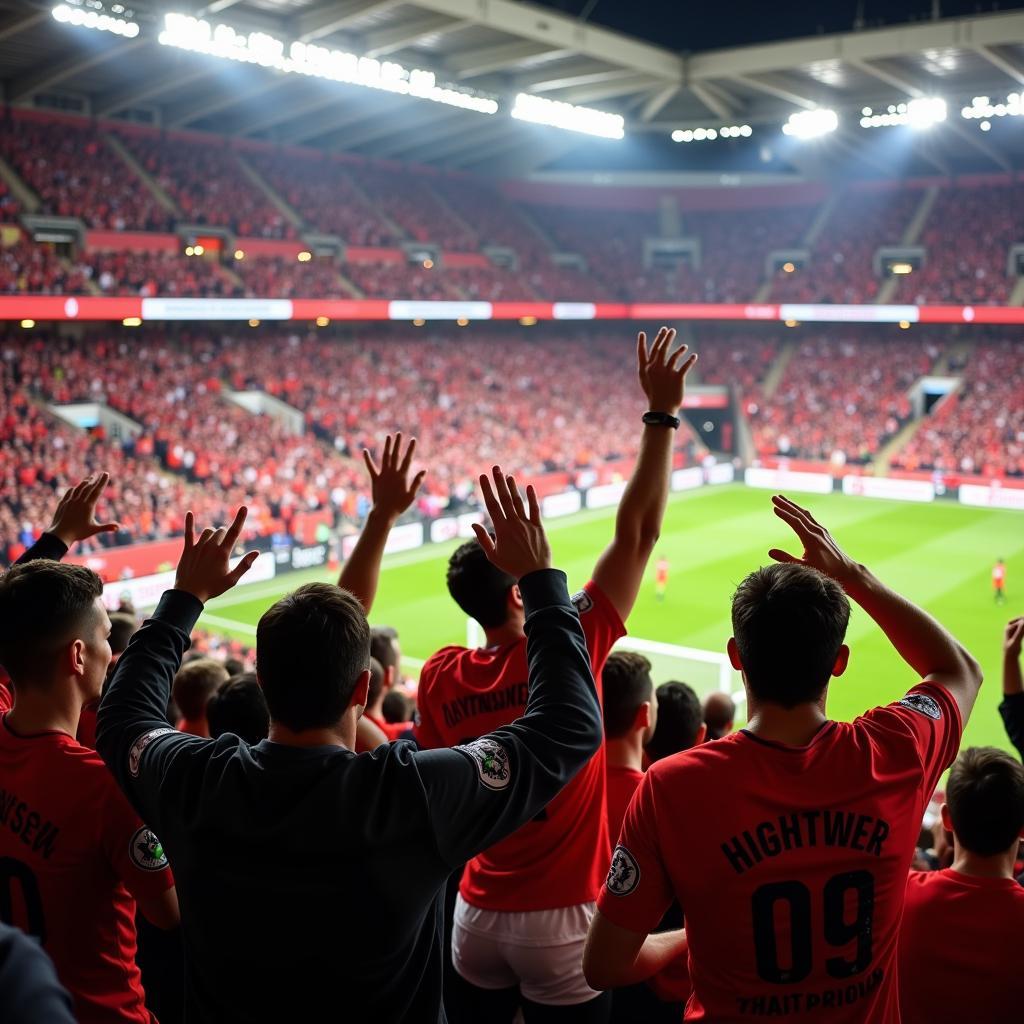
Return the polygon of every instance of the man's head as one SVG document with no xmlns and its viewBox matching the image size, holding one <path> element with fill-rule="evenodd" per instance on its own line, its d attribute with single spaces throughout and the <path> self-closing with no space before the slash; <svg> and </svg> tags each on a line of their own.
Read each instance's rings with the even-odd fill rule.
<svg viewBox="0 0 1024 1024">
<path fill-rule="evenodd" d="M 103 582 L 88 568 L 45 560 L 39 560 L 12 567 L 0 579 L 0 659 L 18 690 L 34 687 L 45 689 L 62 680 L 73 679 L 84 703 L 98 698 L 111 656 L 108 638 L 111 623 L 101 600 Z"/>
<path fill-rule="evenodd" d="M 384 698 L 382 702 L 382 716 L 388 724 L 397 724 L 407 722 L 411 720 L 414 708 L 412 703 L 406 695 L 399 690 L 391 690 Z"/>
<path fill-rule="evenodd" d="M 846 668 L 850 650 L 843 643 L 850 613 L 849 601 L 839 584 L 815 569 L 799 564 L 788 563 L 765 566 L 748 575 L 737 588 L 732 605 L 733 638 L 729 642 L 729 655 L 734 668 L 741 671 L 750 695 L 757 701 L 773 703 L 787 709 L 822 700 L 831 676 L 839 676 Z"/>
<path fill-rule="evenodd" d="M 257 673 L 272 719 L 294 732 L 336 727 L 351 704 L 365 704 L 369 679 L 370 631 L 362 606 L 352 594 L 333 585 L 314 583 L 305 585 L 278 601 L 261 617 L 257 631 Z"/>
<path fill-rule="evenodd" d="M 232 733 L 250 744 L 255 744 L 268 737 L 270 724 L 270 717 L 265 698 L 254 673 L 243 673 L 232 677 L 222 684 L 208 702 L 206 712 L 211 737 L 216 738 L 226 733 Z"/>
<path fill-rule="evenodd" d="M 477 540 L 471 540 L 458 547 L 449 560 L 447 579 L 449 593 L 463 611 L 486 630 L 503 628 L 517 618 L 520 624 L 523 620 L 523 607 L 516 580 L 490 562 Z"/>
<path fill-rule="evenodd" d="M 379 660 L 371 655 L 369 663 L 370 676 L 367 699 L 367 708 L 374 708 L 383 696 L 386 679 L 386 672 Z"/>
<path fill-rule="evenodd" d="M 382 688 L 377 698 L 371 697 L 368 706 L 373 706 L 381 695 L 385 694 L 395 685 L 401 681 L 401 673 L 400 669 L 401 653 L 397 631 L 391 626 L 373 626 L 371 630 L 370 649 L 371 657 L 379 663 L 384 673 Z M 373 682 L 371 678 L 371 695 L 373 694 Z"/>
<path fill-rule="evenodd" d="M 227 681 L 229 677 L 226 669 L 222 664 L 210 658 L 202 657 L 184 663 L 175 675 L 172 686 L 172 697 L 186 722 L 200 722 L 205 720 L 207 704 L 220 685 Z"/>
<path fill-rule="evenodd" d="M 703 717 L 707 730 L 707 739 L 712 740 L 719 739 L 733 731 L 736 711 L 735 701 L 728 694 L 721 691 L 712 691 L 705 699 L 703 707 Z"/>
<path fill-rule="evenodd" d="M 125 651 L 131 638 L 138 629 L 137 619 L 132 615 L 119 611 L 113 613 L 109 616 L 111 627 L 109 639 L 112 655 L 115 660 Z"/>
<path fill-rule="evenodd" d="M 602 670 L 603 712 L 606 737 L 610 740 L 622 739 L 640 733 L 641 744 L 646 744 L 653 735 L 657 721 L 657 703 L 651 678 L 651 663 L 642 655 L 626 651 L 611 651 Z"/>
<path fill-rule="evenodd" d="M 649 760 L 653 762 L 689 749 L 703 741 L 705 734 L 701 704 L 694 690 L 684 682 L 672 681 L 663 684 L 657 688 L 658 722 L 653 736 L 645 747 Z"/>
<path fill-rule="evenodd" d="M 1008 754 L 991 746 L 962 750 L 951 770 L 946 788 L 946 801 L 941 810 L 944 828 L 953 833 L 960 847 L 976 856 L 989 857 L 1014 851 L 1024 831 L 1024 765 Z"/>
</svg>

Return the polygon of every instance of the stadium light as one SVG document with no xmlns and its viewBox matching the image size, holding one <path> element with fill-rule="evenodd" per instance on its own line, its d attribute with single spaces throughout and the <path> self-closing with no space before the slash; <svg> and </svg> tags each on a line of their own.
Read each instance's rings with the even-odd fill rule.
<svg viewBox="0 0 1024 1024">
<path fill-rule="evenodd" d="M 895 262 L 890 267 L 891 273 L 895 275 L 908 275 L 912 273 L 914 269 L 912 264 L 908 262 Z"/>
<path fill-rule="evenodd" d="M 800 111 L 791 115 L 783 126 L 782 130 L 784 134 L 803 140 L 807 140 L 823 136 L 836 130 L 839 123 L 838 114 L 834 110 L 827 108 L 816 108 Z"/>
<path fill-rule="evenodd" d="M 304 250 L 297 253 L 297 259 L 299 262 L 306 263 L 312 261 L 312 253 L 308 251 Z"/>
<path fill-rule="evenodd" d="M 671 134 L 671 139 L 678 143 L 687 143 L 695 141 L 713 140 L 717 137 L 730 138 L 749 137 L 754 133 L 750 125 L 729 125 L 716 129 L 699 128 L 694 130 L 675 129 Z"/>
<path fill-rule="evenodd" d="M 870 107 L 863 108 L 860 123 L 861 127 L 868 128 L 899 126 L 908 126 L 916 130 L 925 130 L 945 120 L 948 114 L 946 101 L 937 97 L 921 97 L 904 103 L 890 104 L 884 112 L 876 112 Z"/>
<path fill-rule="evenodd" d="M 993 104 L 988 96 L 982 96 L 974 97 L 970 106 L 962 107 L 961 116 L 966 119 L 976 119 L 981 121 L 980 128 L 987 131 L 991 128 L 990 119 L 996 117 L 1017 117 L 1024 116 L 1024 93 L 1012 93 L 1007 96 L 1006 102 Z"/>
<path fill-rule="evenodd" d="M 143 321 L 141 317 L 133 316 L 123 318 L 122 322 L 123 326 L 132 328 L 141 326 Z"/>
<path fill-rule="evenodd" d="M 516 119 L 610 139 L 622 139 L 624 135 L 624 118 L 620 115 L 520 92 L 516 97 L 511 116 Z"/>
<path fill-rule="evenodd" d="M 94 1 L 90 3 L 90 9 L 86 10 L 76 4 L 60 4 L 54 7 L 51 12 L 53 18 L 60 23 L 116 34 L 130 39 L 138 36 L 140 29 L 139 24 L 127 18 L 103 13 L 102 5 Z M 129 13 L 121 8 L 124 13 Z"/>
<path fill-rule="evenodd" d="M 327 327 L 330 323 L 330 319 L 326 316 L 322 315 L 317 317 L 315 322 L 317 327 Z"/>
<path fill-rule="evenodd" d="M 428 258 L 422 261 L 422 267 L 427 270 L 434 268 L 434 263 L 432 259 Z"/>
<path fill-rule="evenodd" d="M 158 37 L 159 44 L 244 63 L 255 64 L 287 73 L 320 78 L 420 98 L 485 114 L 496 114 L 499 105 L 493 97 L 456 87 L 438 84 L 433 72 L 420 69 L 408 69 L 401 65 L 298 41 L 289 44 L 265 32 L 242 33 L 224 24 L 213 26 L 207 21 L 183 14 L 170 13 L 165 15 L 164 26 Z"/>
<path fill-rule="evenodd" d="M 236 261 L 242 261 L 245 257 L 245 252 L 241 249 L 236 249 L 233 254 Z"/>
<path fill-rule="evenodd" d="M 32 319 L 24 319 L 19 322 L 22 329 L 33 329 L 36 325 L 36 321 Z"/>
</svg>

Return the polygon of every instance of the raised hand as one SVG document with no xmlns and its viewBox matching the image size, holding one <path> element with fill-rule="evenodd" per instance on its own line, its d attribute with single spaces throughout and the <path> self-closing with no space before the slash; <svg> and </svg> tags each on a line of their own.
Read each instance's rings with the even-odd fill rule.
<svg viewBox="0 0 1024 1024">
<path fill-rule="evenodd" d="M 842 551 L 826 529 L 814 519 L 810 512 L 781 495 L 774 495 L 772 499 L 774 513 L 792 528 L 803 545 L 803 557 L 797 557 L 783 550 L 774 548 L 767 553 L 777 562 L 805 564 L 819 570 L 845 586 L 856 576 L 860 567 Z"/>
<path fill-rule="evenodd" d="M 494 528 L 493 537 L 479 524 L 472 524 L 475 534 L 488 559 L 500 569 L 517 579 L 535 571 L 551 567 L 551 552 L 541 521 L 538 499 L 532 485 L 527 487 L 528 510 L 524 504 L 514 477 L 504 475 L 499 466 L 493 466 L 493 482 L 485 475 L 480 475 L 479 482 L 484 502 Z"/>
<path fill-rule="evenodd" d="M 204 603 L 234 587 L 255 561 L 260 552 L 253 551 L 246 554 L 233 571 L 230 567 L 231 554 L 241 533 L 247 514 L 247 507 L 239 508 L 231 525 L 226 528 L 205 528 L 197 541 L 195 535 L 194 516 L 191 511 L 186 513 L 184 547 L 176 572 L 175 588 L 192 594 Z"/>
<path fill-rule="evenodd" d="M 396 519 L 410 507 L 425 476 L 425 470 L 419 472 L 409 483 L 409 472 L 417 442 L 414 437 L 409 443 L 403 455 L 401 449 L 402 435 L 399 431 L 394 436 L 388 435 L 385 440 L 380 467 L 376 465 L 369 451 L 364 449 L 363 456 L 371 481 L 373 505 L 376 510 L 392 518 Z"/>
<path fill-rule="evenodd" d="M 99 523 L 95 517 L 96 506 L 110 478 L 106 471 L 95 475 L 91 475 L 67 490 L 58 504 L 47 532 L 56 536 L 69 547 L 77 541 L 85 540 L 98 534 L 116 531 L 120 528 L 117 522 Z"/>
<path fill-rule="evenodd" d="M 1010 657 L 1019 658 L 1024 640 L 1024 615 L 1010 621 L 1005 628 L 1004 639 L 1004 654 Z"/>
<path fill-rule="evenodd" d="M 676 330 L 662 327 L 658 332 L 648 352 L 646 332 L 639 332 L 637 339 L 637 359 L 640 383 L 648 400 L 650 411 L 663 412 L 675 415 L 683 404 L 686 376 L 697 360 L 696 353 L 686 357 L 688 346 L 682 345 L 673 352 L 672 345 L 676 337 Z"/>
</svg>

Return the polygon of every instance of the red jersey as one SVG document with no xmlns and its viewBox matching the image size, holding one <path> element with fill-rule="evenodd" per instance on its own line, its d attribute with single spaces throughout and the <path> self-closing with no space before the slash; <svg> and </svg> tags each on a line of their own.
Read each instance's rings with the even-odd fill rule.
<svg viewBox="0 0 1024 1024">
<path fill-rule="evenodd" d="M 99 702 L 95 701 L 82 707 L 76 738 L 79 744 L 90 749 L 96 749 L 96 736 L 97 714 Z"/>
<path fill-rule="evenodd" d="M 385 735 L 389 741 L 393 741 L 397 739 L 409 730 L 412 726 L 412 722 L 388 723 L 384 719 L 371 714 L 367 713 L 366 718 L 379 728 Z"/>
<path fill-rule="evenodd" d="M 131 808 L 99 756 L 62 732 L 47 732 L 23 737 L 15 733 L 0 720 L 0 877 L 0 894 L 9 893 L 10 923 L 39 938 L 54 963 L 60 980 L 73 997 L 78 1024 L 149 1024 L 155 1020 L 145 1006 L 140 973 L 136 963 L 135 895 L 158 896 L 175 884 L 161 846 Z"/>
<path fill-rule="evenodd" d="M 653 931 L 674 896 L 685 910 L 693 991 L 685 1019 L 738 1022 L 765 1015 L 842 1024 L 899 1022 L 896 958 L 898 933 L 908 872 L 926 806 L 941 773 L 955 757 L 963 730 L 958 707 L 944 688 L 922 683 L 901 701 L 871 711 L 851 723 L 827 722 L 806 747 L 789 747 L 763 740 L 744 730 L 655 763 L 645 775 L 627 815 L 598 908 L 614 923 L 637 932 Z"/>
<path fill-rule="evenodd" d="M 605 813 L 605 757 L 604 746 L 534 820 L 467 863 L 459 890 L 465 902 L 483 910 L 516 912 L 555 909 L 595 901 L 607 868 L 610 844 Z M 421 671 L 418 696 L 420 717 L 413 734 L 422 748 L 451 747 L 471 740 L 523 716 L 528 698 L 528 673 L 525 638 L 499 647 L 473 649 L 446 647 L 431 657 Z M 626 633 L 615 607 L 593 581 L 573 598 L 581 619 L 600 701 L 602 667 L 615 641 Z"/>
<path fill-rule="evenodd" d="M 620 835 L 624 817 L 629 804 L 643 778 L 643 772 L 627 767 L 608 765 L 606 777 L 607 783 L 607 816 L 610 840 L 613 845 Z"/>
<path fill-rule="evenodd" d="M 666 561 L 659 561 L 656 566 L 656 582 L 660 584 L 665 584 L 668 582 L 669 574 L 669 563 Z"/>
<path fill-rule="evenodd" d="M 1024 976 L 1019 967 L 1019 944 L 1024 931 L 1024 889 L 1014 879 L 973 877 L 948 869 L 935 872 L 912 872 L 909 877 L 899 943 L 899 986 L 902 1017 L 906 1022 L 951 1020 L 984 1024 L 1001 1024 L 1020 1018 L 1024 1001 Z"/>
<path fill-rule="evenodd" d="M 1002 589 L 1005 584 L 1005 578 L 1006 572 L 1005 565 L 997 564 L 992 571 L 992 580 L 993 586 L 997 589 Z"/>
</svg>

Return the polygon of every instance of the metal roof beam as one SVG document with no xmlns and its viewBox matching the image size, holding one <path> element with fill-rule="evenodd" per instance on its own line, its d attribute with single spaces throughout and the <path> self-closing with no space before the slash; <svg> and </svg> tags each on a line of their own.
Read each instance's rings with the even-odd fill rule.
<svg viewBox="0 0 1024 1024">
<path fill-rule="evenodd" d="M 448 34 L 470 24 L 463 20 L 452 19 L 444 15 L 429 13 L 419 17 L 403 21 L 396 26 L 369 32 L 363 37 L 362 55 L 377 58 L 388 55 L 412 45 L 427 36 Z"/>
<path fill-rule="evenodd" d="M 519 40 L 453 54 L 446 61 L 446 67 L 457 79 L 462 80 L 505 69 L 526 60 L 546 54 L 563 52 L 557 49 L 530 41 Z"/>
<path fill-rule="evenodd" d="M 699 83 L 692 83 L 689 87 L 692 92 L 706 108 L 727 123 L 732 121 L 735 117 L 731 107 L 727 104 L 706 85 Z"/>
<path fill-rule="evenodd" d="M 789 84 L 774 74 L 769 80 L 762 76 L 756 78 L 750 75 L 738 74 L 729 76 L 735 81 L 796 106 L 806 109 L 814 109 L 820 105 L 817 100 L 797 91 Z M 694 88 L 694 83 L 690 82 L 690 87 Z"/>
<path fill-rule="evenodd" d="M 184 103 L 166 111 L 163 121 L 167 128 L 180 128 L 209 116 L 220 111 L 241 105 L 258 96 L 296 84 L 290 76 L 262 76 L 259 80 L 249 83 L 241 88 L 234 87 L 215 92 L 204 102 L 196 104 Z"/>
<path fill-rule="evenodd" d="M 149 44 L 151 40 L 141 37 L 126 40 L 112 41 L 110 45 L 87 50 L 77 49 L 63 59 L 48 65 L 41 70 L 15 79 L 11 82 L 7 94 L 8 100 L 15 102 L 26 99 L 39 92 L 52 87 L 76 75 L 94 68 L 104 63 L 122 58 L 138 48 Z M 99 40 L 89 40 L 95 44 Z"/>
<path fill-rule="evenodd" d="M 987 61 L 1020 85 L 1024 85 L 1024 67 L 1018 61 L 988 45 L 977 45 L 974 50 Z"/>
<path fill-rule="evenodd" d="M 648 91 L 655 83 L 649 76 L 636 75 L 617 81 L 602 83 L 598 83 L 588 86 L 582 86 L 552 98 L 575 104 L 589 104 L 612 98 L 631 95 Z"/>
<path fill-rule="evenodd" d="M 0 41 L 13 37 L 43 21 L 49 16 L 49 12 L 45 10 L 31 10 L 27 12 L 22 10 L 13 13 L 8 17 L 0 21 Z"/>
<path fill-rule="evenodd" d="M 556 12 L 513 0 L 412 0 L 418 7 L 462 19 L 513 36 L 538 43 L 550 50 L 562 50 L 595 59 L 613 66 L 626 68 L 668 81 L 682 82 L 683 76 L 683 58 L 674 52 Z"/>
<path fill-rule="evenodd" d="M 300 14 L 296 20 L 298 38 L 305 42 L 313 41 L 330 35 L 375 12 L 396 6 L 401 0 L 342 0 L 342 2 L 329 2 L 317 8 Z"/>
<path fill-rule="evenodd" d="M 645 101 L 640 114 L 640 120 L 645 123 L 651 122 L 678 93 L 680 86 L 671 85 L 662 89 L 652 92 Z"/>
<path fill-rule="evenodd" d="M 532 93 L 539 93 L 595 83 L 613 81 L 635 75 L 632 69 L 600 67 L 589 61 L 539 72 L 539 73 L 516 78 L 513 84 L 517 90 Z"/>
<path fill-rule="evenodd" d="M 859 59 L 850 61 L 851 64 L 869 75 L 916 99 L 925 95 L 925 90 L 913 82 L 877 63 Z"/>
</svg>

